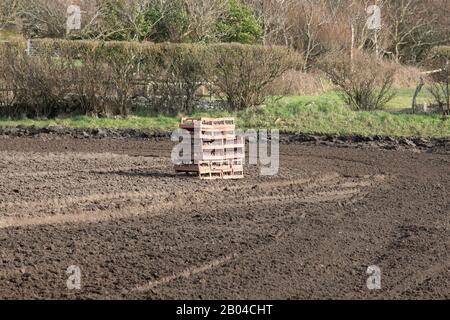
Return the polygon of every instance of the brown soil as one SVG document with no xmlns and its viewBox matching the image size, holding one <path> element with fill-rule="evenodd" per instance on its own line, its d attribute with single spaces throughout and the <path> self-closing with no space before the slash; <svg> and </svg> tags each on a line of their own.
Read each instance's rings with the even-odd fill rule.
<svg viewBox="0 0 450 320">
<path fill-rule="evenodd" d="M 43 298 L 219 299 L 400 298 L 450 298 L 450 156 L 445 154 L 297 145 L 281 145 L 281 174 L 276 177 L 261 177 L 257 167 L 247 167 L 246 179 L 238 181 L 203 181 L 174 174 L 169 157 L 173 145 L 167 141 L 119 140 L 79 140 L 66 137 L 12 138 L 2 137 L 0 141 L 0 298 Z M 82 290 L 72 292 L 66 288 L 66 269 L 72 265 L 80 266 L 82 274 Z M 371 264 L 382 269 L 382 290 L 368 291 L 366 270 Z"/>
</svg>

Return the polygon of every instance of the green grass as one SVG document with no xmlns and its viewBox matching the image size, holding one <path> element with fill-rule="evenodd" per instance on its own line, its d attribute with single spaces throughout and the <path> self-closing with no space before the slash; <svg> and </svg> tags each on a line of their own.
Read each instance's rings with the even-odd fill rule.
<svg viewBox="0 0 450 320">
<path fill-rule="evenodd" d="M 170 117 L 160 116 L 156 117 L 142 116 L 131 116 L 123 118 L 122 117 L 114 118 L 97 118 L 85 116 L 75 116 L 77 117 L 65 118 L 58 118 L 46 120 L 23 119 L 17 120 L 0 119 L 0 125 L 7 126 L 13 126 L 18 125 L 42 127 L 47 127 L 58 126 L 74 128 L 134 128 L 138 129 L 151 128 L 157 128 L 163 130 L 171 130 L 177 126 L 178 120 L 176 117 Z"/>
<path fill-rule="evenodd" d="M 331 92 L 317 96 L 298 96 L 288 97 L 278 100 L 273 99 L 263 107 L 249 109 L 238 113 L 220 112 L 198 112 L 190 116 L 199 117 L 212 117 L 235 116 L 240 128 L 258 128 L 279 129 L 284 132 L 299 133 L 313 133 L 336 134 L 340 135 L 357 134 L 368 136 L 379 135 L 401 136 L 450 137 L 450 119 L 443 119 L 439 114 L 422 114 L 418 115 L 402 113 L 392 113 L 380 111 L 372 112 L 355 112 L 345 107 L 337 93 Z M 171 130 L 176 128 L 179 122 L 179 117 L 155 116 L 148 116 L 142 114 L 121 118 L 97 118 L 84 116 L 43 120 L 33 120 L 29 119 L 13 120 L 0 119 L 0 125 L 19 125 L 43 127 L 58 126 L 81 128 L 126 128 Z M 409 95 L 412 89 L 405 89 L 400 97 Z M 393 105 L 399 105 L 400 99 Z"/>
<path fill-rule="evenodd" d="M 20 38 L 20 35 L 17 33 L 13 31 L 5 30 L 1 30 L 0 28 L 0 41 L 5 41 L 12 40 Z"/>
<path fill-rule="evenodd" d="M 382 111 L 370 112 L 355 112 L 341 105 L 339 97 L 335 94 L 330 94 L 317 97 L 311 96 L 293 97 L 285 98 L 277 103 L 269 104 L 265 109 L 257 110 L 253 113 L 248 111 L 242 115 L 242 121 L 245 127 L 263 128 L 276 128 L 283 131 L 309 133 L 331 133 L 340 135 L 357 134 L 368 136 L 377 135 L 406 136 L 441 137 L 450 136 L 450 119 L 443 119 L 439 114 L 424 114 L 418 115 L 402 113 L 390 113 Z"/>
<path fill-rule="evenodd" d="M 51 57 L 52 61 L 56 64 L 56 63 L 60 63 L 65 66 L 70 65 L 71 62 L 75 67 L 82 67 L 83 65 L 83 61 L 79 59 L 74 59 L 71 61 L 66 60 L 68 59 L 63 59 L 59 57 Z"/>
<path fill-rule="evenodd" d="M 387 105 L 386 108 L 389 109 L 403 109 L 412 107 L 412 101 L 416 88 L 404 88 L 402 89 L 395 89 L 396 95 Z M 433 100 L 433 98 L 426 88 L 424 87 L 417 98 L 417 104 L 431 103 Z"/>
</svg>

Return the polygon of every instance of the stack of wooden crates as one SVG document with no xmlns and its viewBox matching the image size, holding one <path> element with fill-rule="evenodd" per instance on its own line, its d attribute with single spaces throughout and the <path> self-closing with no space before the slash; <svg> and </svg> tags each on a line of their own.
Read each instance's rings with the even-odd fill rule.
<svg viewBox="0 0 450 320">
<path fill-rule="evenodd" d="M 197 175 L 202 179 L 240 179 L 244 177 L 244 170 L 243 165 L 245 154 L 244 150 L 245 146 L 243 138 L 236 135 L 236 127 L 234 118 L 203 118 L 199 119 L 187 118 L 182 118 L 180 128 L 191 132 L 191 159 L 175 166 L 175 172 L 191 173 Z"/>
</svg>

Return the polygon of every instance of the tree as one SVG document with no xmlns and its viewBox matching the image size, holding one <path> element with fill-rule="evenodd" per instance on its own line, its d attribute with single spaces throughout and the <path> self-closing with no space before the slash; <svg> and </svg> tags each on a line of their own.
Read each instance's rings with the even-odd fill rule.
<svg viewBox="0 0 450 320">
<path fill-rule="evenodd" d="M 331 16 L 327 13 L 323 1 L 311 0 L 305 0 L 300 3 L 300 6 L 298 12 L 299 16 L 298 17 L 299 22 L 297 29 L 294 29 L 299 36 L 297 42 L 302 51 L 304 58 L 304 71 L 307 71 L 311 66 L 311 61 L 323 52 L 323 47 L 319 38 L 321 31 L 330 21 Z"/>
<path fill-rule="evenodd" d="M 223 42 L 235 42 L 245 44 L 254 44 L 260 42 L 262 35 L 262 28 L 255 17 L 250 7 L 236 0 L 228 0 L 228 6 L 225 13 L 220 17 L 217 23 L 218 39 Z"/>
<path fill-rule="evenodd" d="M 45 0 L 21 0 L 19 4 L 19 15 L 22 20 L 22 33 L 28 38 L 37 37 L 62 38 L 66 32 L 66 18 L 67 6 L 63 1 Z"/>
<path fill-rule="evenodd" d="M 291 46 L 291 27 L 294 25 L 290 17 L 289 13 L 296 10 L 296 0 L 246 0 L 246 3 L 253 8 L 254 8 L 256 16 L 263 29 L 263 34 L 262 36 L 264 45 L 280 45 Z"/>
<path fill-rule="evenodd" d="M 432 47 L 441 41 L 437 36 L 434 26 L 436 17 L 432 13 L 432 9 L 429 1 L 405 0 L 385 1 L 384 8 L 385 19 L 387 25 L 385 29 L 386 35 L 386 52 L 391 54 L 396 62 L 414 63 L 423 58 Z"/>
<path fill-rule="evenodd" d="M 189 18 L 188 27 L 188 32 L 190 40 L 194 42 L 213 42 L 217 40 L 216 27 L 216 23 L 219 19 L 219 18 L 225 14 L 227 7 L 226 1 L 220 0 L 185 0 L 186 7 Z"/>
<path fill-rule="evenodd" d="M 150 31 L 151 33 L 152 26 L 148 24 L 143 13 L 143 9 L 146 2 L 145 0 L 134 1 L 128 0 L 100 0 L 97 8 L 97 12 L 95 16 L 94 21 L 85 28 L 84 33 L 95 38 L 105 40 L 131 40 L 142 41 L 148 38 Z"/>
<path fill-rule="evenodd" d="M 189 18 L 187 8 L 183 0 L 149 0 L 146 5 L 145 12 L 145 18 L 152 27 L 150 35 L 150 39 L 157 42 L 162 42 L 166 41 L 175 42 L 182 42 L 186 40 L 188 35 L 188 28 Z"/>
</svg>

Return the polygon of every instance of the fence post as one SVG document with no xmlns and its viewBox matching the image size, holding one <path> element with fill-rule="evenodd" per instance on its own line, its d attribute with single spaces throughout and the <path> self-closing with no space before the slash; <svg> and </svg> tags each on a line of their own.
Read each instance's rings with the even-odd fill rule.
<svg viewBox="0 0 450 320">
<path fill-rule="evenodd" d="M 31 56 L 32 54 L 32 41 L 31 39 L 27 39 L 27 45 L 26 52 L 28 56 Z"/>
</svg>

